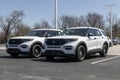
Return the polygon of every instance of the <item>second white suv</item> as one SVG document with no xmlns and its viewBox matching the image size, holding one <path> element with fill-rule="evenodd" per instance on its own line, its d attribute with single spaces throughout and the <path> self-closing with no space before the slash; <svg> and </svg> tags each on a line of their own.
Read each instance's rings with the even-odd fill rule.
<svg viewBox="0 0 120 80">
<path fill-rule="evenodd" d="M 7 53 L 11 55 L 12 57 L 16 57 L 20 54 L 25 54 L 23 55 L 29 54 L 33 56 L 34 57 L 40 57 L 41 55 L 41 46 L 44 41 L 46 37 L 56 36 L 61 35 L 62 31 L 61 30 L 51 29 L 37 29 L 30 31 L 27 35 L 23 36 L 15 37 L 10 38 L 7 43 L 6 45 L 6 49 Z"/>
<path fill-rule="evenodd" d="M 93 53 L 93 54 L 96 53 L 100 53 L 100 56 L 104 57 L 107 56 L 108 46 L 108 40 L 104 33 L 104 31 L 98 28 L 88 27 L 75 27 L 67 29 L 64 31 L 64 35 L 62 36 L 50 37 L 46 39 L 44 44 L 43 47 L 42 52 L 44 56 L 48 59 L 52 59 L 57 56 L 70 56 L 70 55 L 74 56 L 76 60 L 80 61 L 84 60 L 87 55 Z"/>
</svg>

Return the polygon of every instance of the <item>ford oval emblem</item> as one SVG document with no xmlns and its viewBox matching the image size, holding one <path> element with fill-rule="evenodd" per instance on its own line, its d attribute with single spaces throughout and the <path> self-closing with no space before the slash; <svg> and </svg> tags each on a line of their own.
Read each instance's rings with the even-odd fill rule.
<svg viewBox="0 0 120 80">
<path fill-rule="evenodd" d="M 12 43 L 15 43 L 15 40 L 13 40 Z"/>
<path fill-rule="evenodd" d="M 56 42 L 57 41 L 52 41 L 52 44 L 55 44 Z"/>
</svg>

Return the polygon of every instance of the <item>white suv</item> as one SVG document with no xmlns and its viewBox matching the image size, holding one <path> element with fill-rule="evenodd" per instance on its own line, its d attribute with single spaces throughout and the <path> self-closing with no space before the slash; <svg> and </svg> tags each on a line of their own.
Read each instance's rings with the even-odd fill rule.
<svg viewBox="0 0 120 80">
<path fill-rule="evenodd" d="M 33 56 L 33 57 L 37 57 L 41 56 L 41 46 L 44 41 L 46 37 L 55 36 L 61 35 L 62 31 L 61 30 L 49 29 L 36 29 L 31 31 L 25 36 L 13 37 L 9 39 L 6 45 L 6 49 L 7 53 L 11 55 L 12 57 L 16 57 L 20 54 L 29 54 Z"/>
<path fill-rule="evenodd" d="M 100 53 L 100 56 L 104 57 L 107 56 L 108 46 L 108 40 L 104 33 L 104 31 L 98 28 L 88 27 L 74 27 L 72 28 L 66 29 L 63 36 L 59 36 L 46 38 L 45 42 L 42 48 L 43 48 L 42 51 L 43 55 L 48 59 L 52 59 L 57 56 L 70 56 L 70 55 L 74 56 L 77 61 L 81 61 L 84 60 L 87 55 L 93 53 Z"/>
</svg>

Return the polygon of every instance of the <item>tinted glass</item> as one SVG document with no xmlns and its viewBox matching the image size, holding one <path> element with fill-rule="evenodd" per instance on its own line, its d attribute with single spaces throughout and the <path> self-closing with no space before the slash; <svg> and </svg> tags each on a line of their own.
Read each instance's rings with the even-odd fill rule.
<svg viewBox="0 0 120 80">
<path fill-rule="evenodd" d="M 25 35 L 27 36 L 34 36 L 45 37 L 46 33 L 47 35 L 48 30 L 39 30 L 35 31 L 30 31 L 30 32 Z"/>
<path fill-rule="evenodd" d="M 48 31 L 47 35 L 48 33 L 50 38 L 50 36 L 55 36 L 55 35 L 54 31 Z"/>
<path fill-rule="evenodd" d="M 99 30 L 96 30 L 95 28 L 95 35 L 97 36 L 101 36 L 102 35 Z"/>
<path fill-rule="evenodd" d="M 86 28 L 83 28 L 79 29 L 70 29 L 64 30 L 64 35 L 77 35 L 82 36 L 86 36 L 87 32 L 87 29 Z"/>
<path fill-rule="evenodd" d="M 100 31 L 102 32 L 104 36 L 107 36 L 104 31 Z"/>
<path fill-rule="evenodd" d="M 88 33 L 92 33 L 92 36 L 95 36 L 95 32 L 94 29 L 90 29 L 89 28 Z"/>
<path fill-rule="evenodd" d="M 54 31 L 55 35 L 58 36 L 62 34 L 62 32 L 58 31 Z"/>
</svg>

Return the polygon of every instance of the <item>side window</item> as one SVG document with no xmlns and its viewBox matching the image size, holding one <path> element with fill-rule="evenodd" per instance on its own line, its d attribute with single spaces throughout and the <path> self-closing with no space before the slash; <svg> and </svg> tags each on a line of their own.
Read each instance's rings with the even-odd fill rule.
<svg viewBox="0 0 120 80">
<path fill-rule="evenodd" d="M 48 33 L 47 33 L 49 37 L 52 36 L 57 36 L 62 34 L 62 32 L 58 31 L 48 31 Z"/>
<path fill-rule="evenodd" d="M 48 31 L 47 35 L 48 33 L 48 37 L 53 36 L 55 36 L 54 31 Z"/>
<path fill-rule="evenodd" d="M 88 32 L 89 33 L 93 34 L 92 35 L 92 36 L 96 36 L 95 35 L 94 29 L 89 29 Z"/>
<path fill-rule="evenodd" d="M 54 31 L 56 37 L 57 36 L 58 36 L 62 34 L 62 32 L 58 31 Z"/>
<path fill-rule="evenodd" d="M 99 30 L 95 29 L 95 35 L 98 36 L 102 36 L 102 35 Z"/>
<path fill-rule="evenodd" d="M 104 36 L 107 36 L 104 31 L 101 31 Z"/>
</svg>

